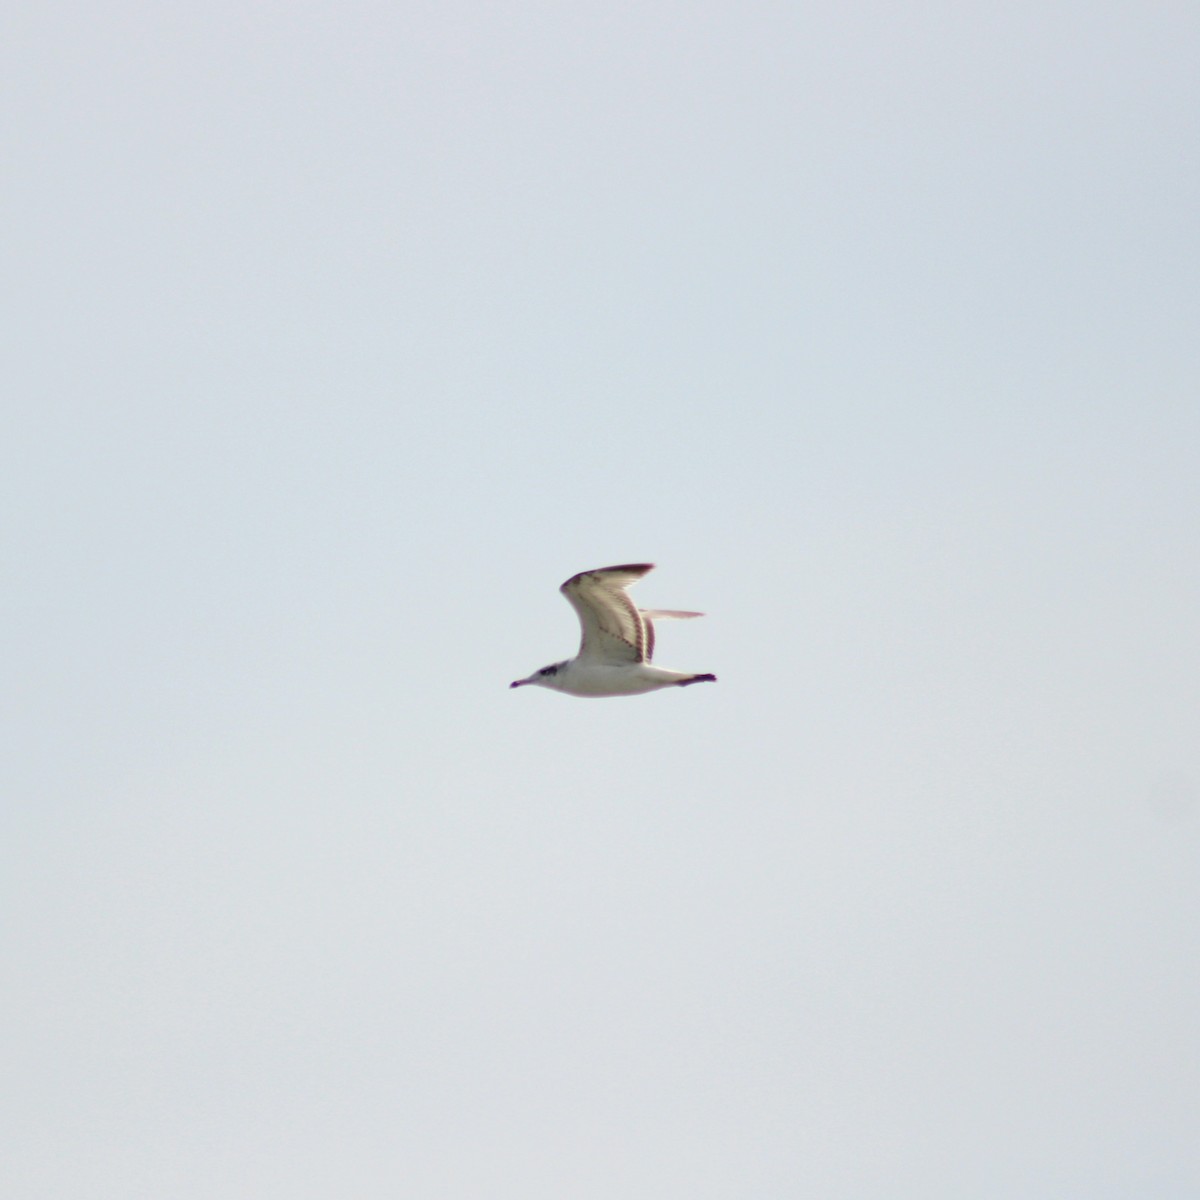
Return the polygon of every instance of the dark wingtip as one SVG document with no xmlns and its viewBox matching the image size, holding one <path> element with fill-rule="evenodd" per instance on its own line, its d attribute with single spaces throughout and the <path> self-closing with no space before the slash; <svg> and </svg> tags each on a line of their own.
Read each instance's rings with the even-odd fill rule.
<svg viewBox="0 0 1200 1200">
<path fill-rule="evenodd" d="M 681 680 L 677 686 L 686 686 L 700 682 L 717 682 L 716 674 L 706 673 L 696 675 L 688 679 Z"/>
<path fill-rule="evenodd" d="M 517 680 L 519 681 L 514 681 L 509 685 L 510 689 L 520 687 L 523 681 Z"/>
<path fill-rule="evenodd" d="M 621 564 L 591 569 L 580 572 L 570 578 L 561 585 L 560 590 L 564 591 L 583 577 L 589 575 L 601 575 L 613 572 L 618 572 L 635 575 L 640 578 L 650 571 L 654 569 L 655 563 L 635 563 L 633 564 Z"/>
</svg>

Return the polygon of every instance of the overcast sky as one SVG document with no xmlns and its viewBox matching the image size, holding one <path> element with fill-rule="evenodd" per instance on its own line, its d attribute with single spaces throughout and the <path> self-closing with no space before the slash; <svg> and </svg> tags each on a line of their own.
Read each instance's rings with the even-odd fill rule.
<svg viewBox="0 0 1200 1200">
<path fill-rule="evenodd" d="M 0 480 L 7 540 L 2 797 L 4 1144 L 0 1191 L 13 1200 L 792 1200 L 1195 1200 L 1200 1182 L 1200 17 L 1195 3 L 535 2 L 88 3 L 15 3 L 2 22 L 6 412 Z M 586 701 L 507 683 L 574 652 L 579 629 L 557 586 L 577 570 L 643 559 L 660 564 L 635 592 L 643 606 L 704 609 L 707 618 L 659 630 L 663 665 L 718 674 L 717 686 Z"/>
</svg>

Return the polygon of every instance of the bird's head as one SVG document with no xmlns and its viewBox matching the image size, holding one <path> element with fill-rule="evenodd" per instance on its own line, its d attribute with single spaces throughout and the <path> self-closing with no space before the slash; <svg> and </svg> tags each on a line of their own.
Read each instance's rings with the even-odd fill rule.
<svg viewBox="0 0 1200 1200">
<path fill-rule="evenodd" d="M 526 685 L 533 685 L 545 687 L 556 690 L 560 690 L 562 681 L 558 673 L 567 664 L 563 662 L 544 667 L 537 671 L 527 678 L 514 681 L 510 684 L 510 688 L 515 688 Z"/>
</svg>

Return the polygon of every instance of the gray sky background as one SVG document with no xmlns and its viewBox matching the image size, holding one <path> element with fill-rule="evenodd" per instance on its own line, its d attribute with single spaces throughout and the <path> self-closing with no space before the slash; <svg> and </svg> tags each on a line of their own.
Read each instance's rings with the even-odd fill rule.
<svg viewBox="0 0 1200 1200">
<path fill-rule="evenodd" d="M 91 1200 L 364 1197 L 687 1200 L 1114 1200 L 1200 1197 L 1200 350 L 1200 10 L 1192 3 L 518 3 L 92 4 L 50 2 L 9 8 L 3 43 L 7 412 L 0 473 L 6 529 L 3 797 L 5 1197 Z M 719 685 L 605 702 L 507 688 L 508 681 L 573 652 L 578 628 L 556 586 L 579 569 L 644 558 L 661 564 L 636 592 L 643 605 L 705 609 L 706 620 L 662 629 L 661 662 L 720 675 Z"/>
</svg>

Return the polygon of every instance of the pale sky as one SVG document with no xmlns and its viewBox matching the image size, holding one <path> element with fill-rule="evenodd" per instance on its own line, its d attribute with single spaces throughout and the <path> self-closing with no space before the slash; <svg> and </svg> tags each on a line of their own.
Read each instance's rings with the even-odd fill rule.
<svg viewBox="0 0 1200 1200">
<path fill-rule="evenodd" d="M 0 452 L 6 534 L 3 793 L 4 1137 L 0 1194 L 16 1200 L 1195 1200 L 1200 1187 L 1200 17 L 1196 4 L 538 3 L 51 3 L 11 7 L 3 31 L 7 416 Z M 718 685 L 592 702 L 507 683 L 574 652 L 578 626 L 557 585 L 586 567 L 656 561 L 634 595 L 644 606 L 704 609 L 706 619 L 660 629 L 662 663 L 719 675 Z"/>
</svg>

